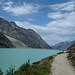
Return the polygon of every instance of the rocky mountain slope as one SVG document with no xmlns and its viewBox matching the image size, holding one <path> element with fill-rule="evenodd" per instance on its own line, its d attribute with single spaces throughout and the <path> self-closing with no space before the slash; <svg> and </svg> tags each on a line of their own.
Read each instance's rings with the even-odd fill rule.
<svg viewBox="0 0 75 75">
<path fill-rule="evenodd" d="M 14 48 L 15 47 L 7 37 L 5 36 L 0 32 L 0 48 Z"/>
<path fill-rule="evenodd" d="M 1 18 L 0 19 L 0 29 L 2 32 L 3 33 L 6 35 L 7 35 L 18 40 L 22 41 L 23 43 L 29 47 L 34 48 L 44 48 L 51 49 L 51 47 L 41 38 L 39 34 L 37 34 L 34 30 L 30 29 L 25 29 L 17 26 L 15 22 L 11 21 L 12 22 L 9 22 Z"/>
<path fill-rule="evenodd" d="M 73 49 L 75 50 L 75 43 L 70 47 L 69 46 L 68 50 Z"/>
<path fill-rule="evenodd" d="M 75 39 L 74 41 L 71 41 L 61 42 L 58 44 L 53 45 L 52 48 L 55 49 L 66 50 L 70 47 L 75 43 Z"/>
<path fill-rule="evenodd" d="M 13 38 L 6 35 L 5 35 L 12 43 L 16 48 L 28 48 L 23 42 Z"/>
</svg>

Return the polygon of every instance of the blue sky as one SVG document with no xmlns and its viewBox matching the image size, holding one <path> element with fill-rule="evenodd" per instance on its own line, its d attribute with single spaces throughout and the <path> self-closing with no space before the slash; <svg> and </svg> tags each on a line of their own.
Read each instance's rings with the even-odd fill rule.
<svg viewBox="0 0 75 75">
<path fill-rule="evenodd" d="M 70 41 L 75 40 L 75 0 L 0 0 L 0 17 L 1 17 L 9 21 L 15 21 L 17 25 L 26 29 L 30 28 L 31 29 L 35 30 L 49 45 L 54 44 L 65 41 Z"/>
</svg>

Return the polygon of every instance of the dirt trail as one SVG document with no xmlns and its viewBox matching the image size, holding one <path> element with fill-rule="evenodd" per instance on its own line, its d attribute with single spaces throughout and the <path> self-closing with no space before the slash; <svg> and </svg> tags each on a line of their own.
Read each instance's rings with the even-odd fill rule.
<svg viewBox="0 0 75 75">
<path fill-rule="evenodd" d="M 66 52 L 65 54 L 61 54 L 56 56 L 52 64 L 52 75 L 75 75 L 75 71 L 71 64 L 71 62 L 67 59 L 67 55 L 68 55 Z"/>
</svg>

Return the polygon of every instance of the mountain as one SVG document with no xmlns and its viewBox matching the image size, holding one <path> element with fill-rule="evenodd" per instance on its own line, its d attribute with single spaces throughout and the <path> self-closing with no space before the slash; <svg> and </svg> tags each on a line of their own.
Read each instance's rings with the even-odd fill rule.
<svg viewBox="0 0 75 75">
<path fill-rule="evenodd" d="M 14 48 L 15 47 L 7 37 L 5 36 L 0 32 L 0 48 Z"/>
<path fill-rule="evenodd" d="M 61 42 L 58 44 L 53 45 L 52 48 L 55 49 L 66 50 L 75 43 L 75 39 L 74 41 L 71 41 Z"/>
<path fill-rule="evenodd" d="M 34 30 L 30 29 L 25 29 L 17 26 L 15 22 L 11 21 L 12 22 L 8 22 L 8 21 L 1 18 L 0 19 L 0 29 L 2 32 L 4 34 L 11 37 L 21 41 L 27 46 L 33 48 L 40 48 L 47 49 L 45 48 L 50 49 L 52 48 L 41 38 L 39 34 L 37 34 Z"/>
<path fill-rule="evenodd" d="M 68 48 L 68 50 L 73 49 L 75 50 L 75 42 L 73 45 Z"/>
<path fill-rule="evenodd" d="M 23 42 L 13 38 L 6 35 L 5 35 L 12 43 L 16 48 L 28 48 Z"/>
</svg>

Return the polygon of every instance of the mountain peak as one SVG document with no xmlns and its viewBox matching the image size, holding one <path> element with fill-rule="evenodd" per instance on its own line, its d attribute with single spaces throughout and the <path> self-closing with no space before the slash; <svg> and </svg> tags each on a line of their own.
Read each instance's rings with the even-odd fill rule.
<svg viewBox="0 0 75 75">
<path fill-rule="evenodd" d="M 13 21 L 11 21 L 10 24 L 15 27 L 18 27 L 16 23 Z"/>
<path fill-rule="evenodd" d="M 2 18 L 0 17 L 0 19 L 4 19 Z"/>
<path fill-rule="evenodd" d="M 40 35 L 35 32 L 34 30 L 30 29 L 25 29 L 18 26 L 16 24 L 14 21 L 9 22 L 3 19 L 4 20 L 0 20 L 0 28 L 3 33 L 11 37 L 21 41 L 26 45 L 29 47 L 34 48 L 40 48 L 47 49 L 51 49 L 51 47 L 42 39 Z"/>
</svg>

